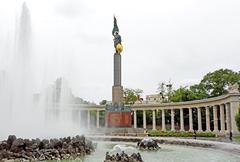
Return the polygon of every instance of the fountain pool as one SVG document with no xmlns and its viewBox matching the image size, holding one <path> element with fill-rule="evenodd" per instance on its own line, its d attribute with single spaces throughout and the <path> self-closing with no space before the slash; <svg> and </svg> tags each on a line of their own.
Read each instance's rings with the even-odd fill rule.
<svg viewBox="0 0 240 162">
<path fill-rule="evenodd" d="M 240 155 L 238 155 L 222 151 L 208 148 L 194 147 L 186 146 L 166 145 L 162 144 L 160 150 L 151 152 L 152 151 L 139 151 L 144 161 L 145 162 L 204 162 L 202 161 L 209 162 L 239 162 L 240 156 Z M 81 160 L 76 160 L 74 161 L 91 162 L 102 162 L 104 161 L 106 152 L 114 152 L 114 148 L 116 148 L 116 145 L 121 145 L 119 146 L 126 145 L 122 147 L 125 148 L 133 147 L 130 152 L 134 151 L 136 146 L 136 144 L 135 143 L 127 142 L 107 142 L 103 141 L 105 142 L 96 142 L 98 143 L 96 151 L 92 154 L 88 156 Z M 128 150 L 124 152 L 128 153 Z M 65 161 L 68 162 L 70 161 Z"/>
</svg>

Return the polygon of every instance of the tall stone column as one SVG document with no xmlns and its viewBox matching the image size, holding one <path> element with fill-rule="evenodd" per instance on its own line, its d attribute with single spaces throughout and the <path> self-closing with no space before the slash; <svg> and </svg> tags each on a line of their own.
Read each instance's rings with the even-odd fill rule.
<svg viewBox="0 0 240 162">
<path fill-rule="evenodd" d="M 185 131 L 184 128 L 184 121 L 183 108 L 181 108 L 180 111 L 180 131 Z"/>
<path fill-rule="evenodd" d="M 155 130 L 156 130 L 156 123 L 155 110 L 152 110 L 152 117 L 153 115 L 152 120 L 152 129 Z"/>
<path fill-rule="evenodd" d="M 175 117 L 174 109 L 171 109 L 171 131 L 175 131 L 175 124 L 174 115 Z"/>
<path fill-rule="evenodd" d="M 78 113 L 79 115 L 79 125 L 81 128 L 82 124 L 81 113 L 81 111 L 80 109 Z"/>
<path fill-rule="evenodd" d="M 225 104 L 226 110 L 226 121 L 227 125 L 226 123 L 227 129 L 227 133 L 230 133 L 231 129 L 231 124 L 230 111 L 230 104 L 228 103 Z"/>
<path fill-rule="evenodd" d="M 119 103 L 123 101 L 123 88 L 121 84 L 121 54 L 115 53 L 114 56 L 114 84 L 112 88 L 112 99 L 113 103 Z"/>
<path fill-rule="evenodd" d="M 166 131 L 165 124 L 165 111 L 166 110 L 162 109 L 162 131 Z"/>
<path fill-rule="evenodd" d="M 225 133 L 225 119 L 224 115 L 225 117 L 224 112 L 224 106 L 222 103 L 220 106 L 220 118 L 221 122 L 220 120 L 221 124 L 221 131 L 219 132 L 224 133 Z"/>
<path fill-rule="evenodd" d="M 99 128 L 99 110 L 97 110 L 96 117 L 96 127 Z"/>
<path fill-rule="evenodd" d="M 217 110 L 218 106 L 214 105 L 213 107 L 213 111 L 214 125 L 214 132 L 219 132 L 218 127 L 218 121 Z"/>
<path fill-rule="evenodd" d="M 143 128 L 146 129 L 146 112 L 147 111 L 143 110 Z"/>
<path fill-rule="evenodd" d="M 87 113 L 87 126 L 89 130 L 90 128 L 90 123 L 91 125 L 90 119 L 91 121 L 90 116 L 90 110 L 88 110 Z"/>
<path fill-rule="evenodd" d="M 239 134 L 240 132 L 239 132 L 236 124 L 235 117 L 239 110 L 239 98 L 238 101 L 234 101 L 230 102 L 230 107 L 231 121 L 231 130 L 233 134 Z"/>
<path fill-rule="evenodd" d="M 192 116 L 193 118 L 192 113 L 192 108 L 189 108 L 189 132 L 193 132 L 193 119 Z"/>
<path fill-rule="evenodd" d="M 208 132 L 212 131 L 210 129 L 210 118 L 209 107 L 206 107 L 206 131 Z"/>
<path fill-rule="evenodd" d="M 134 128 L 137 128 L 137 112 L 138 111 L 134 110 Z"/>
<path fill-rule="evenodd" d="M 198 132 L 202 132 L 202 123 L 201 112 L 201 108 L 199 107 L 197 108 L 198 116 Z"/>
</svg>

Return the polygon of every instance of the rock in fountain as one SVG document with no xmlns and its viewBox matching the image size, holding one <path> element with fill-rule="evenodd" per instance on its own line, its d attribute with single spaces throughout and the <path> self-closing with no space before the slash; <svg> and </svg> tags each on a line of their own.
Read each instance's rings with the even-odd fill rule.
<svg viewBox="0 0 240 162">
<path fill-rule="evenodd" d="M 42 140 L 38 139 L 24 139 L 18 138 L 17 139 L 15 135 L 10 135 L 7 140 L 0 142 L 0 161 L 11 160 L 27 160 L 31 161 L 36 160 L 42 161 L 43 160 L 54 160 L 71 159 L 75 159 L 79 157 L 81 157 L 94 151 L 94 147 L 92 141 L 87 140 L 84 136 L 69 137 L 57 139 L 49 139 L 51 140 L 45 139 Z"/>
<path fill-rule="evenodd" d="M 118 144 L 117 146 L 116 144 L 110 152 L 112 154 L 120 153 L 125 152 L 129 154 L 136 153 L 138 151 L 135 147 L 124 145 L 120 145 Z"/>
<path fill-rule="evenodd" d="M 140 149 L 155 150 L 159 150 L 160 148 L 158 145 L 157 141 L 153 139 L 149 138 L 145 138 L 143 139 L 137 143 L 137 147 Z"/>
<path fill-rule="evenodd" d="M 134 153 L 130 155 L 130 156 L 123 151 L 121 154 L 115 153 L 117 154 L 110 155 L 107 151 L 106 156 L 104 162 L 143 162 L 143 160 L 140 154 L 141 153 Z"/>
</svg>

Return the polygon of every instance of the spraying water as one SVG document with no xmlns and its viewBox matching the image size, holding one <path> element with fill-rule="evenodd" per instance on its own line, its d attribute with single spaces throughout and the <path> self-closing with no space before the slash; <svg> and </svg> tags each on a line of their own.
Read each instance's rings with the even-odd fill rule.
<svg viewBox="0 0 240 162">
<path fill-rule="evenodd" d="M 32 38 L 31 19 L 30 12 L 25 2 L 22 4 L 22 11 L 13 40 L 15 40 L 13 44 L 8 46 L 10 48 L 6 54 L 8 59 L 6 65 L 0 71 L 0 138 L 5 138 L 10 134 L 15 134 L 22 137 L 48 137 L 69 135 L 80 134 L 80 128 L 79 123 L 76 124 L 72 119 L 72 111 L 68 107 L 70 102 L 71 94 L 65 80 L 61 79 L 54 85 L 48 86 L 37 95 L 35 91 L 36 87 L 36 81 L 35 79 L 37 74 L 34 59 L 34 51 L 32 48 Z"/>
</svg>

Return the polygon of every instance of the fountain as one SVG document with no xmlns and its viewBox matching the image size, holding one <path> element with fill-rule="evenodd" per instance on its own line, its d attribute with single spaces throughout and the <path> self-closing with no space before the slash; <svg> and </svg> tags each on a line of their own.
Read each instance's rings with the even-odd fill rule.
<svg viewBox="0 0 240 162">
<path fill-rule="evenodd" d="M 67 81 L 62 78 L 58 81 L 58 86 L 57 84 L 49 86 L 49 83 L 41 86 L 44 87 L 37 95 L 36 92 L 37 86 L 36 81 L 39 76 L 37 69 L 39 69 L 34 51 L 33 46 L 31 23 L 31 15 L 26 3 L 24 2 L 22 6 L 21 16 L 17 20 L 15 35 L 8 47 L 9 48 L 6 53 L 4 53 L 6 65 L 0 67 L 0 115 L 1 113 L 0 121 L 1 125 L 0 130 L 0 139 L 5 139 L 10 134 L 14 134 L 21 137 L 51 137 L 72 135 L 81 133 L 80 131 L 79 124 L 72 120 L 72 111 L 64 111 L 70 107 L 66 106 L 70 103 L 71 95 L 70 89 L 67 84 Z M 58 95 L 58 102 L 52 97 Z"/>
<path fill-rule="evenodd" d="M 9 136 L 11 140 L 0 141 L 0 148 L 3 151 L 2 158 L 7 158 L 3 154 L 5 155 L 5 151 L 13 146 L 13 152 L 7 152 L 13 155 L 18 155 L 10 153 L 17 153 L 27 148 L 32 147 L 37 149 L 42 148 L 42 150 L 49 149 L 48 143 L 43 145 L 42 142 L 47 140 L 38 139 L 34 140 L 23 140 L 22 138 L 43 138 L 71 136 L 82 133 L 84 129 L 79 126 L 80 120 L 78 116 L 69 110 L 72 97 L 71 91 L 65 79 L 61 78 L 57 79 L 55 83 L 51 85 L 47 84 L 40 87 L 44 87 L 37 95 L 35 90 L 40 88 L 36 86 L 37 70 L 39 68 L 36 63 L 33 46 L 31 23 L 31 15 L 26 3 L 23 3 L 21 15 L 17 24 L 15 34 L 9 42 L 6 52 L 0 54 L 4 60 L 4 65 L 0 65 L 0 139 L 6 139 L 9 134 L 13 134 L 21 138 L 18 139 L 14 136 Z M 127 142 L 104 142 L 98 141 L 98 146 L 93 154 L 85 157 L 82 161 L 87 162 L 95 162 L 104 161 L 106 151 L 114 154 L 116 153 L 120 154 L 123 151 L 130 154 L 135 154 L 139 151 L 143 160 L 148 162 L 155 161 L 183 161 L 187 162 L 194 161 L 239 161 L 239 155 L 230 152 L 229 146 L 223 149 L 228 149 L 229 152 L 219 151 L 215 149 L 208 148 L 162 144 L 160 150 L 154 140 L 145 139 L 139 145 L 140 148 L 150 147 L 152 150 L 155 146 L 156 151 L 145 150 L 137 149 L 135 143 Z M 117 84 L 113 87 L 117 105 L 110 105 L 112 109 L 108 109 L 110 115 L 113 114 L 118 119 L 120 112 L 127 112 L 125 116 L 130 117 L 130 110 L 121 105 L 122 95 L 121 88 L 121 84 Z M 109 126 L 127 126 L 131 127 L 131 117 L 127 123 L 123 123 L 122 120 L 110 120 Z M 58 147 L 59 142 L 63 143 L 70 138 L 53 139 L 53 144 L 50 148 L 56 151 L 54 147 Z M 121 46 L 116 47 L 118 58 L 122 48 Z M 58 154 L 55 156 L 47 159 L 59 159 Z M 73 147 L 80 149 L 78 143 Z M 120 82 L 120 77 L 116 77 L 116 81 Z M 79 142 L 74 137 L 71 141 Z M 59 150 L 67 149 L 61 146 Z M 35 148 L 36 141 L 40 142 Z M 154 145 L 147 145 L 152 142 Z M 223 146 L 228 145 L 220 143 Z M 36 153 L 38 150 L 32 150 Z M 116 109 L 117 115 L 114 113 Z M 28 147 L 25 146 L 28 142 Z M 60 159 L 66 159 L 65 157 Z"/>
</svg>

